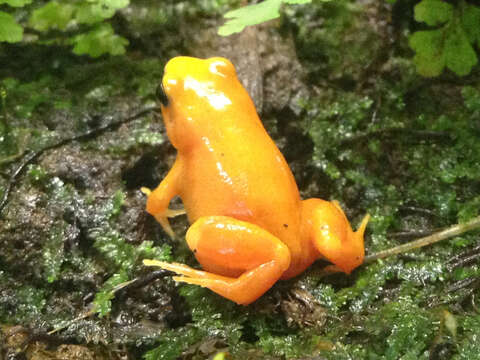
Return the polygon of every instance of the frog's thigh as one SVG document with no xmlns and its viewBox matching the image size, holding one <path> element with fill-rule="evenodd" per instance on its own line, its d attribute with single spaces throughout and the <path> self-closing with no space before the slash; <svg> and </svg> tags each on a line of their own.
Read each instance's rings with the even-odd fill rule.
<svg viewBox="0 0 480 360">
<path fill-rule="evenodd" d="M 192 271 L 185 268 L 172 270 L 185 276 L 175 278 L 175 280 L 199 285 L 208 288 L 222 296 L 240 304 L 248 304 L 256 300 L 274 284 L 288 268 L 290 264 L 290 253 L 286 245 L 279 239 L 267 231 L 256 225 L 229 217 L 221 216 L 201 217 L 191 226 L 186 235 L 188 245 L 204 268 L 209 272 Z"/>
</svg>

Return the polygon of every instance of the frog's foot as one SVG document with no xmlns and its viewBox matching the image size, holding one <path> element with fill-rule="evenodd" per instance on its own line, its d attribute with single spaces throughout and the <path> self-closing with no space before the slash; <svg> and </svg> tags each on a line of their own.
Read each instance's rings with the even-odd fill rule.
<svg viewBox="0 0 480 360">
<path fill-rule="evenodd" d="M 155 218 L 161 225 L 164 230 L 172 239 L 176 237 L 170 225 L 168 218 L 170 218 L 186 214 L 185 208 L 177 209 L 171 209 L 167 208 L 163 211 L 157 210 L 162 208 L 162 206 L 155 203 L 156 200 L 158 203 L 158 197 L 152 196 L 156 192 L 152 192 L 149 188 L 141 187 L 140 191 L 148 197 L 147 202 L 147 210 L 154 211 L 158 211 L 152 214 Z"/>
<path fill-rule="evenodd" d="M 279 268 L 275 261 L 271 261 L 243 274 L 237 278 L 229 278 L 206 272 L 199 277 L 179 276 L 174 276 L 173 279 L 178 282 L 182 282 L 205 287 L 224 297 L 233 301 L 238 304 L 247 305 L 251 303 L 263 295 L 279 278 L 283 272 L 279 273 Z"/>
<path fill-rule="evenodd" d="M 247 305 L 254 301 L 266 292 L 279 278 L 284 271 L 280 271 L 277 263 L 273 260 L 254 269 L 245 273 L 237 278 L 231 278 L 191 268 L 187 265 L 176 263 L 168 263 L 151 260 L 144 260 L 144 264 L 148 266 L 159 266 L 160 268 L 174 272 L 184 276 L 174 276 L 173 279 L 178 282 L 182 282 L 208 288 L 218 294 L 239 304 Z"/>
<path fill-rule="evenodd" d="M 184 276 L 174 277 L 174 280 L 208 288 L 218 294 L 239 304 L 247 305 L 254 301 L 266 292 L 281 276 L 288 269 L 290 262 L 290 253 L 287 247 L 277 238 L 265 230 L 256 225 L 225 216 L 200 217 L 190 228 L 187 233 L 187 242 L 190 248 L 195 254 L 198 260 L 207 271 L 196 270 L 182 264 L 146 261 L 148 265 L 154 265 Z"/>
</svg>

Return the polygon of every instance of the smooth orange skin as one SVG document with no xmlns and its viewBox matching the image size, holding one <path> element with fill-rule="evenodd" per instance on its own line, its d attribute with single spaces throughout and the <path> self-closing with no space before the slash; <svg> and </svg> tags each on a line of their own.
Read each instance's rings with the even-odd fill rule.
<svg viewBox="0 0 480 360">
<path fill-rule="evenodd" d="M 234 67 L 226 58 L 199 59 L 187 57 L 175 57 L 167 63 L 162 84 L 169 103 L 161 108 L 169 139 L 178 152 L 176 161 L 168 175 L 154 191 L 150 193 L 147 202 L 147 211 L 155 216 L 169 234 L 173 236 L 167 219 L 170 215 L 169 202 L 176 195 L 180 196 L 192 226 L 187 233 L 187 241 L 205 271 L 194 270 L 182 264 L 162 264 L 158 265 L 184 275 L 176 280 L 204 286 L 240 304 L 248 304 L 260 296 L 279 279 L 288 279 L 301 273 L 318 258 L 327 258 L 347 274 L 362 263 L 364 255 L 363 234 L 368 218 L 364 219 L 359 231 L 355 234 L 338 203 L 317 199 L 301 200 L 293 175 L 283 156 L 265 130 L 246 91 L 237 79 Z"/>
</svg>

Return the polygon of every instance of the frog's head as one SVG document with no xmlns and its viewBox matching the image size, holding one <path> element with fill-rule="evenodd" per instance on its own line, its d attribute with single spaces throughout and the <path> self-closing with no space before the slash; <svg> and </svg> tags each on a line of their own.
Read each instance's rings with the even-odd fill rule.
<svg viewBox="0 0 480 360">
<path fill-rule="evenodd" d="M 201 59 L 181 56 L 171 59 L 165 67 L 163 79 L 157 95 L 161 103 L 161 109 L 168 136 L 173 145 L 178 149 L 185 149 L 193 145 L 204 135 L 211 131 L 217 131 L 220 127 L 217 122 L 224 118 L 233 102 L 237 101 L 235 96 L 239 89 L 244 91 L 237 78 L 234 67 L 230 61 L 224 58 L 217 57 L 206 59 Z"/>
<path fill-rule="evenodd" d="M 344 272 L 349 273 L 354 269 L 363 263 L 364 255 L 364 235 L 365 229 L 370 217 L 367 213 L 356 232 L 353 231 L 351 226 L 342 209 L 337 201 L 326 201 L 319 199 L 309 199 L 302 202 L 302 216 L 306 217 L 308 224 L 307 235 L 321 256 L 331 262 Z"/>
</svg>

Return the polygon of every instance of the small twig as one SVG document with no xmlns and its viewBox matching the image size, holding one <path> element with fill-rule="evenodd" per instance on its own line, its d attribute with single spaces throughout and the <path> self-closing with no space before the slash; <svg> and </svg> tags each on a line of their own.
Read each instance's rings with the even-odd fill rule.
<svg viewBox="0 0 480 360">
<path fill-rule="evenodd" d="M 114 291 L 116 297 L 122 294 L 129 292 L 131 290 L 140 288 L 150 283 L 155 280 L 160 279 L 173 274 L 171 271 L 160 269 L 162 270 L 157 270 L 150 272 L 146 275 L 141 277 L 138 277 L 130 281 L 120 288 L 115 288 Z"/>
<path fill-rule="evenodd" d="M 18 153 L 10 156 L 5 157 L 0 159 L 0 166 L 2 166 L 2 165 L 14 162 L 18 159 L 19 159 L 25 155 L 25 153 L 20 150 Z"/>
<path fill-rule="evenodd" d="M 0 202 L 0 215 L 8 200 L 11 191 L 17 178 L 22 172 L 27 165 L 44 151 L 38 151 L 36 152 L 27 152 L 24 156 L 21 162 L 13 172 L 10 176 L 8 180 L 7 185 L 4 190 L 2 198 Z"/>
<path fill-rule="evenodd" d="M 157 106 L 150 106 L 141 110 L 137 113 L 131 116 L 121 120 L 112 122 L 96 128 L 87 131 L 83 133 L 62 139 L 55 143 L 38 150 L 25 153 L 21 162 L 11 174 L 6 186 L 2 197 L 0 201 L 0 216 L 8 201 L 9 196 L 19 176 L 28 165 L 46 151 L 59 147 L 74 141 L 83 140 L 93 136 L 96 136 L 104 132 L 115 128 L 121 125 L 132 121 L 144 116 L 152 111 L 157 110 Z"/>
<path fill-rule="evenodd" d="M 457 281 L 450 286 L 449 286 L 447 290 L 448 293 L 459 290 L 465 288 L 478 281 L 479 279 L 476 277 L 472 277 L 474 276 Z"/>
<path fill-rule="evenodd" d="M 434 231 L 432 230 L 414 230 L 410 231 L 402 231 L 393 233 L 389 233 L 388 236 L 394 238 L 413 238 L 422 236 L 422 237 L 431 235 Z"/>
<path fill-rule="evenodd" d="M 454 269 L 460 266 L 462 266 L 468 264 L 472 262 L 476 259 L 480 257 L 480 253 L 476 253 L 476 254 L 471 255 L 460 260 L 448 266 L 448 268 L 453 270 Z"/>
<path fill-rule="evenodd" d="M 454 256 L 447 261 L 447 267 L 449 271 L 450 271 L 460 266 L 462 266 L 472 262 L 476 259 L 480 257 L 480 244 L 464 252 Z"/>
<path fill-rule="evenodd" d="M 388 257 L 397 254 L 409 251 L 435 243 L 445 239 L 453 237 L 476 228 L 480 228 L 480 216 L 475 218 L 464 224 L 458 224 L 444 230 L 423 238 L 389 249 L 370 255 L 366 256 L 363 263 L 370 263 L 376 260 Z"/>
<path fill-rule="evenodd" d="M 82 320 L 91 316 L 95 313 L 94 309 L 91 309 L 86 312 L 87 313 L 82 314 L 76 318 L 73 319 L 69 321 L 65 324 L 54 329 L 48 332 L 47 331 L 47 335 L 52 335 L 59 331 L 60 331 L 66 328 L 72 324 L 78 321 Z"/>
<path fill-rule="evenodd" d="M 26 145 L 30 136 L 28 133 L 20 137 L 20 139 L 17 139 L 18 149 L 17 153 L 6 157 L 0 158 L 0 166 L 3 166 L 10 163 L 17 161 L 17 160 L 22 158 L 26 153 Z"/>
</svg>

